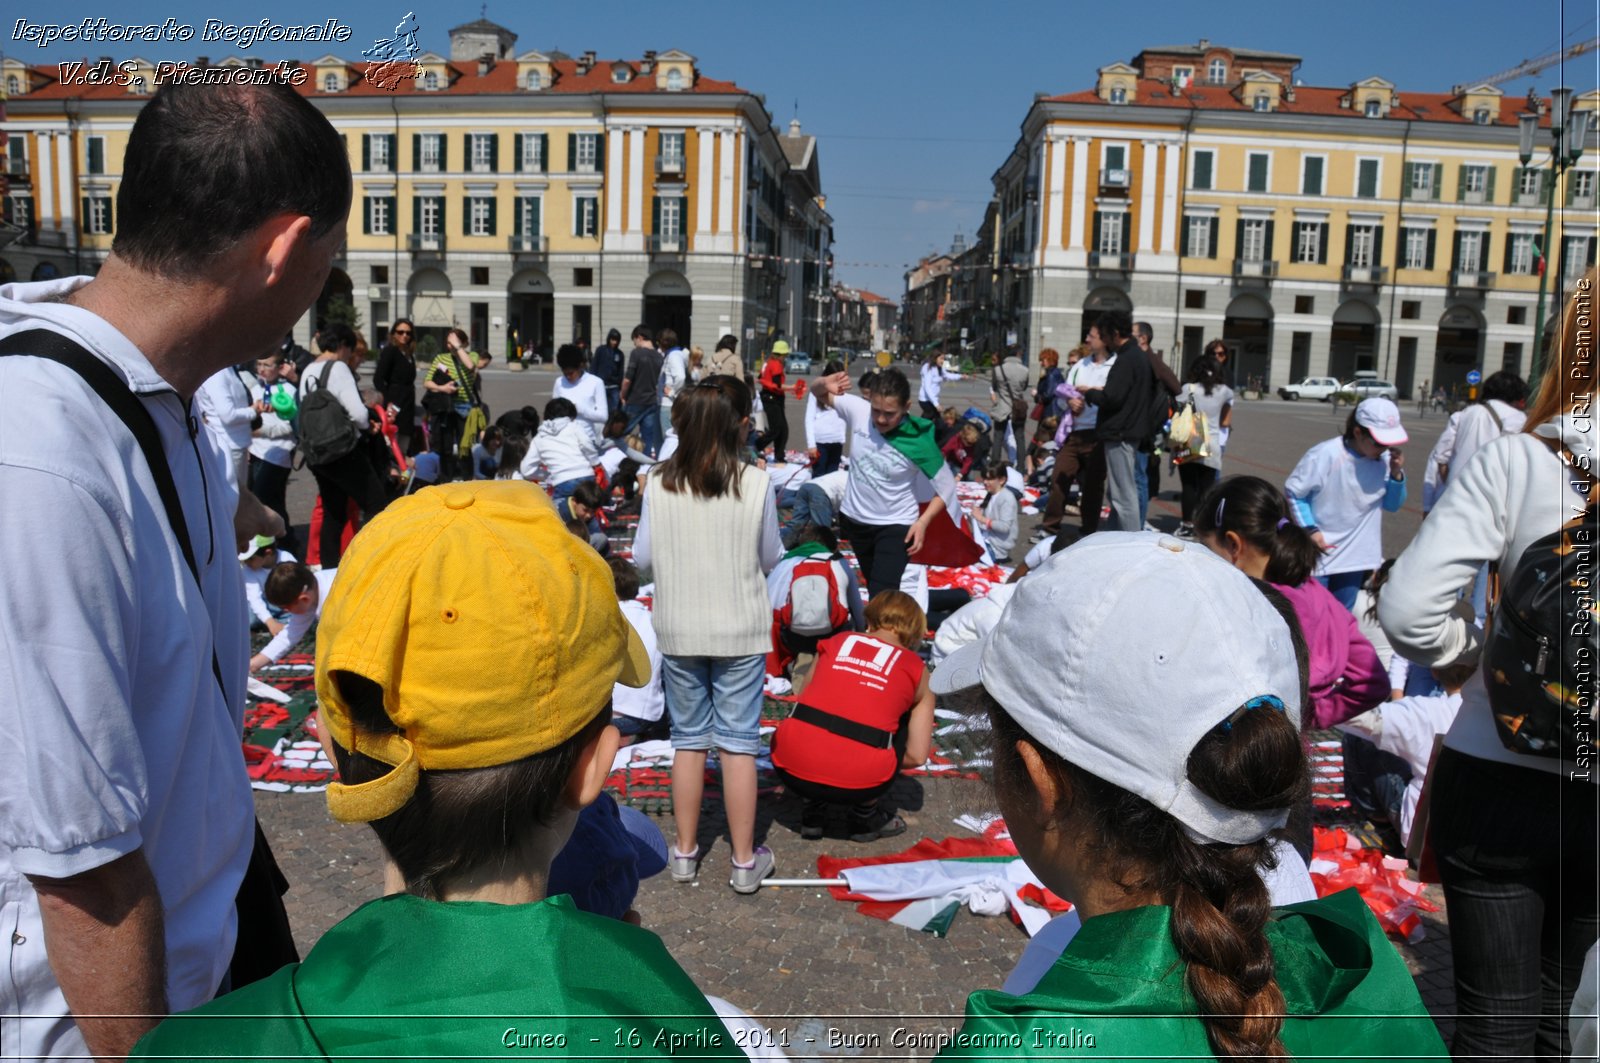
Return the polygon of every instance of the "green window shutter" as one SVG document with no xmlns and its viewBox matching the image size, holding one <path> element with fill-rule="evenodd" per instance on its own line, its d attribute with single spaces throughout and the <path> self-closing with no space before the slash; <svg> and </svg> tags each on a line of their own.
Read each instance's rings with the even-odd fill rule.
<svg viewBox="0 0 1600 1063">
<path fill-rule="evenodd" d="M 1330 229 L 1328 222 L 1318 223 L 1320 232 L 1318 246 L 1318 254 L 1317 263 L 1324 265 L 1327 263 L 1328 248 Z"/>
<path fill-rule="evenodd" d="M 569 133 L 567 136 L 567 172 L 576 172 L 577 164 L 577 134 Z"/>
<path fill-rule="evenodd" d="M 487 228 L 489 237 L 497 235 L 497 198 L 491 197 L 488 202 Z"/>
<path fill-rule="evenodd" d="M 1509 274 L 1513 272 L 1513 252 L 1515 241 L 1509 234 L 1505 244 L 1503 259 L 1503 272 Z"/>
<path fill-rule="evenodd" d="M 1461 252 L 1462 234 L 1458 229 L 1453 235 L 1451 255 L 1449 266 L 1450 270 L 1455 270 L 1460 267 L 1461 259 Z"/>
<path fill-rule="evenodd" d="M 1424 263 L 1425 269 L 1431 270 L 1435 268 L 1436 243 L 1436 229 L 1428 229 L 1426 237 Z"/>
<path fill-rule="evenodd" d="M 1323 160 L 1319 157 L 1310 157 L 1305 160 L 1302 193 L 1308 195 L 1322 195 Z"/>
<path fill-rule="evenodd" d="M 371 168 L 371 134 L 362 136 L 362 160 L 361 167 L 362 171 L 369 171 Z"/>
<path fill-rule="evenodd" d="M 1482 253 L 1480 259 L 1480 269 L 1487 270 L 1489 264 L 1492 263 L 1492 234 L 1486 231 L 1483 235 Z"/>
<path fill-rule="evenodd" d="M 1100 250 L 1100 244 L 1102 232 L 1102 212 L 1096 211 L 1093 217 L 1091 245 L 1091 252 L 1096 253 Z"/>
<path fill-rule="evenodd" d="M 1406 163 L 1402 169 L 1402 178 L 1401 199 L 1410 199 L 1412 195 L 1413 180 L 1418 164 L 1414 163 Z"/>
<path fill-rule="evenodd" d="M 1594 237 L 1588 237 L 1585 239 L 1586 247 L 1586 267 L 1594 267 L 1596 260 L 1596 250 L 1597 242 Z"/>
<path fill-rule="evenodd" d="M 1240 259 L 1243 257 L 1244 243 L 1245 223 L 1242 218 L 1236 221 L 1236 236 L 1234 259 Z"/>
<path fill-rule="evenodd" d="M 1269 163 L 1267 155 L 1253 154 L 1249 157 L 1248 166 L 1247 190 L 1254 192 L 1267 192 L 1268 167 Z"/>
<path fill-rule="evenodd" d="M 412 134 L 413 172 L 420 172 L 422 159 L 421 138 L 421 134 Z"/>
<path fill-rule="evenodd" d="M 549 147 L 549 139 L 548 134 L 542 133 L 536 135 L 539 139 L 539 164 L 541 172 L 549 172 L 551 168 L 550 164 Z"/>
<path fill-rule="evenodd" d="M 1383 240 L 1384 232 L 1382 224 L 1374 227 L 1372 257 L 1372 267 L 1379 267 L 1383 266 Z"/>
<path fill-rule="evenodd" d="M 523 169 L 523 161 L 525 137 L 529 135 L 519 133 L 514 135 L 514 149 L 513 172 L 521 172 Z"/>
<path fill-rule="evenodd" d="M 528 197 L 518 197 L 514 200 L 513 223 L 512 236 L 519 237 L 524 235 L 522 222 L 524 206 L 528 201 Z"/>
<path fill-rule="evenodd" d="M 661 196 L 650 196 L 650 231 L 658 236 L 661 235 Z"/>
<path fill-rule="evenodd" d="M 1209 221 L 1210 244 L 1208 258 L 1213 259 L 1217 259 L 1219 252 L 1218 245 L 1219 225 L 1219 219 L 1213 216 Z"/>
<path fill-rule="evenodd" d="M 412 234 L 420 234 L 422 230 L 421 220 L 422 212 L 422 197 L 414 196 L 413 201 L 412 223 L 411 230 Z"/>
<path fill-rule="evenodd" d="M 1375 198 L 1377 194 L 1377 163 L 1371 160 L 1360 160 L 1358 164 L 1358 183 L 1357 196 L 1363 198 Z"/>
<path fill-rule="evenodd" d="M 372 235 L 372 201 L 370 197 L 363 197 L 362 204 L 362 215 L 363 219 L 362 228 L 363 234 L 368 235 Z"/>
<path fill-rule="evenodd" d="M 1442 194 L 1442 164 L 1429 164 L 1429 198 L 1433 201 L 1440 201 Z"/>
<path fill-rule="evenodd" d="M 1485 203 L 1491 203 L 1494 201 L 1496 167 L 1492 166 L 1486 167 L 1485 192 Z"/>
<path fill-rule="evenodd" d="M 605 157 L 606 137 L 604 133 L 593 134 L 595 138 L 595 147 L 596 169 L 597 173 L 604 173 L 605 169 Z"/>
<path fill-rule="evenodd" d="M 1125 149 L 1120 146 L 1107 146 L 1105 157 L 1105 168 L 1109 170 L 1118 170 L 1125 169 Z"/>
<path fill-rule="evenodd" d="M 389 234 L 398 234 L 399 229 L 397 211 L 397 198 L 393 196 L 384 197 L 388 210 L 388 215 Z"/>
<path fill-rule="evenodd" d="M 1214 155 L 1210 152 L 1197 152 L 1194 159 L 1194 189 L 1199 190 L 1210 190 L 1212 185 L 1212 172 Z"/>
<path fill-rule="evenodd" d="M 1463 164 L 1458 167 L 1458 190 L 1457 201 L 1464 203 L 1467 185 L 1467 166 Z"/>
<path fill-rule="evenodd" d="M 1191 222 L 1188 217 L 1184 217 L 1182 221 L 1180 235 L 1180 257 L 1190 257 L 1190 228 Z"/>
<path fill-rule="evenodd" d="M 489 154 L 490 172 L 499 172 L 498 161 L 498 151 L 499 135 L 492 132 L 489 136 L 489 143 L 490 147 Z"/>
<path fill-rule="evenodd" d="M 1539 196 L 1538 200 L 1541 205 L 1548 205 L 1551 201 L 1553 190 L 1553 176 L 1540 171 L 1538 181 Z"/>
<path fill-rule="evenodd" d="M 438 213 L 438 226 L 437 231 L 441 236 L 447 232 L 447 227 L 446 198 L 442 196 L 433 197 L 437 207 Z"/>
<path fill-rule="evenodd" d="M 90 223 L 90 198 L 86 196 L 81 199 L 80 221 L 81 231 L 85 234 L 91 234 Z"/>
<path fill-rule="evenodd" d="M 472 236 L 472 197 L 468 197 L 463 200 L 464 207 L 463 214 L 463 236 Z"/>
<path fill-rule="evenodd" d="M 1272 219 L 1265 223 L 1263 246 L 1263 260 L 1270 261 L 1274 259 L 1274 243 L 1275 223 Z"/>
<path fill-rule="evenodd" d="M 1121 232 L 1120 251 L 1124 254 L 1129 253 L 1131 231 L 1130 216 L 1124 214 Z"/>
<path fill-rule="evenodd" d="M 1572 204 L 1575 197 L 1575 181 L 1573 172 L 1569 171 L 1566 184 L 1566 189 L 1564 203 L 1569 206 Z"/>
<path fill-rule="evenodd" d="M 449 169 L 447 158 L 448 142 L 449 138 L 447 134 L 437 134 L 438 142 L 439 166 L 440 172 L 447 172 Z"/>
<path fill-rule="evenodd" d="M 88 152 L 88 171 L 93 174 L 104 174 L 104 139 L 99 137 L 92 137 L 87 140 Z"/>
<path fill-rule="evenodd" d="M 1354 225 L 1347 224 L 1345 230 L 1345 240 L 1343 262 L 1345 266 L 1351 265 L 1352 255 L 1354 242 L 1353 237 Z"/>
<path fill-rule="evenodd" d="M 397 144 L 396 143 L 397 138 L 395 134 L 383 134 L 384 138 L 386 142 L 388 162 L 387 169 L 391 172 L 398 172 Z"/>
<path fill-rule="evenodd" d="M 542 235 L 542 199 L 538 197 L 530 197 L 529 221 L 531 225 L 531 231 L 523 234 L 536 237 Z"/>
</svg>

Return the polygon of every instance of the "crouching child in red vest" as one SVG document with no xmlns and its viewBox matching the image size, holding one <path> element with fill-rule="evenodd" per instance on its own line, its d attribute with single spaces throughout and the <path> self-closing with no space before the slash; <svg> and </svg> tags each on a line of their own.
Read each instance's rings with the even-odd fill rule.
<svg viewBox="0 0 1600 1063">
<path fill-rule="evenodd" d="M 802 838 L 821 839 L 830 810 L 842 805 L 848 810 L 851 841 L 868 842 L 905 832 L 904 820 L 878 806 L 902 767 L 918 767 L 927 760 L 934 723 L 934 697 L 930 691 L 924 663 L 914 652 L 926 633 L 926 617 L 913 598 L 900 591 L 882 591 L 866 605 L 866 633 L 842 632 L 819 643 L 817 664 L 793 714 L 778 726 L 771 751 L 774 767 L 788 789 L 803 798 Z"/>
</svg>

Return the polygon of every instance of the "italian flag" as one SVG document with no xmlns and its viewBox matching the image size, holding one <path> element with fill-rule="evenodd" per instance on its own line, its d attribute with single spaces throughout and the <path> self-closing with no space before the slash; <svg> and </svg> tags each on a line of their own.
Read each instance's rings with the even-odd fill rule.
<svg viewBox="0 0 1600 1063">
<path fill-rule="evenodd" d="M 1535 236 L 1533 240 L 1532 249 L 1533 247 L 1534 267 L 1535 275 L 1542 277 L 1545 273 L 1546 267 L 1546 259 L 1545 254 L 1539 243 L 1539 237 Z"/>
<path fill-rule="evenodd" d="M 817 863 L 820 878 L 845 880 L 849 885 L 828 887 L 836 899 L 855 903 L 862 914 L 943 937 L 960 908 L 966 906 L 976 914 L 993 915 L 1009 913 L 1032 937 L 1057 914 L 1072 906 L 1048 891 L 1025 864 L 1009 840 L 988 836 L 979 838 L 924 839 L 901 853 L 855 858 L 819 857 Z"/>
<path fill-rule="evenodd" d="M 897 427 L 884 436 L 887 442 L 925 475 L 944 504 L 948 521 L 934 521 L 927 527 L 922 550 L 911 556 L 913 563 L 946 568 L 963 568 L 978 562 L 984 557 L 984 547 L 967 527 L 962 509 L 956 496 L 957 481 L 947 465 L 935 439 L 934 423 L 927 419 L 907 415 Z M 923 503 L 920 508 L 925 512 L 927 504 Z"/>
</svg>

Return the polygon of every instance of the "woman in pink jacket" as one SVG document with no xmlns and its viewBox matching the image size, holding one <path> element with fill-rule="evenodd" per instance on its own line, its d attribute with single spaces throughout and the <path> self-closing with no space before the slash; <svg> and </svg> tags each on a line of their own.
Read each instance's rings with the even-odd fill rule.
<svg viewBox="0 0 1600 1063">
<path fill-rule="evenodd" d="M 1194 514 L 1194 533 L 1207 547 L 1246 574 L 1273 584 L 1292 604 L 1309 649 L 1311 701 L 1302 724 L 1308 729 L 1322 729 L 1344 721 L 1389 699 L 1389 678 L 1369 640 L 1360 631 L 1355 617 L 1313 576 L 1320 551 L 1305 531 L 1290 518 L 1283 493 L 1259 477 L 1237 476 L 1221 480 L 1202 498 Z"/>
</svg>

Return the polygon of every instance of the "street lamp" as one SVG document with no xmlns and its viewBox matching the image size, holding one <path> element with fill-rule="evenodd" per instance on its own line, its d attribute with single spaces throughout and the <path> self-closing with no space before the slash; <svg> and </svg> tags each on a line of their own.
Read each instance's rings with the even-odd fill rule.
<svg viewBox="0 0 1600 1063">
<path fill-rule="evenodd" d="M 1551 246 L 1555 192 L 1562 174 L 1581 157 L 1588 131 L 1590 112 L 1586 110 L 1571 111 L 1572 90 L 1564 86 L 1551 90 L 1551 113 L 1550 182 L 1546 196 L 1547 206 L 1542 249 L 1546 258 L 1546 267 L 1541 273 L 1536 313 L 1534 345 L 1529 380 L 1530 386 L 1536 386 L 1542 374 L 1545 359 L 1544 342 L 1545 305 L 1550 256 L 1555 249 Z M 1536 111 L 1519 115 L 1519 158 L 1525 169 L 1534 156 L 1539 116 Z"/>
</svg>

